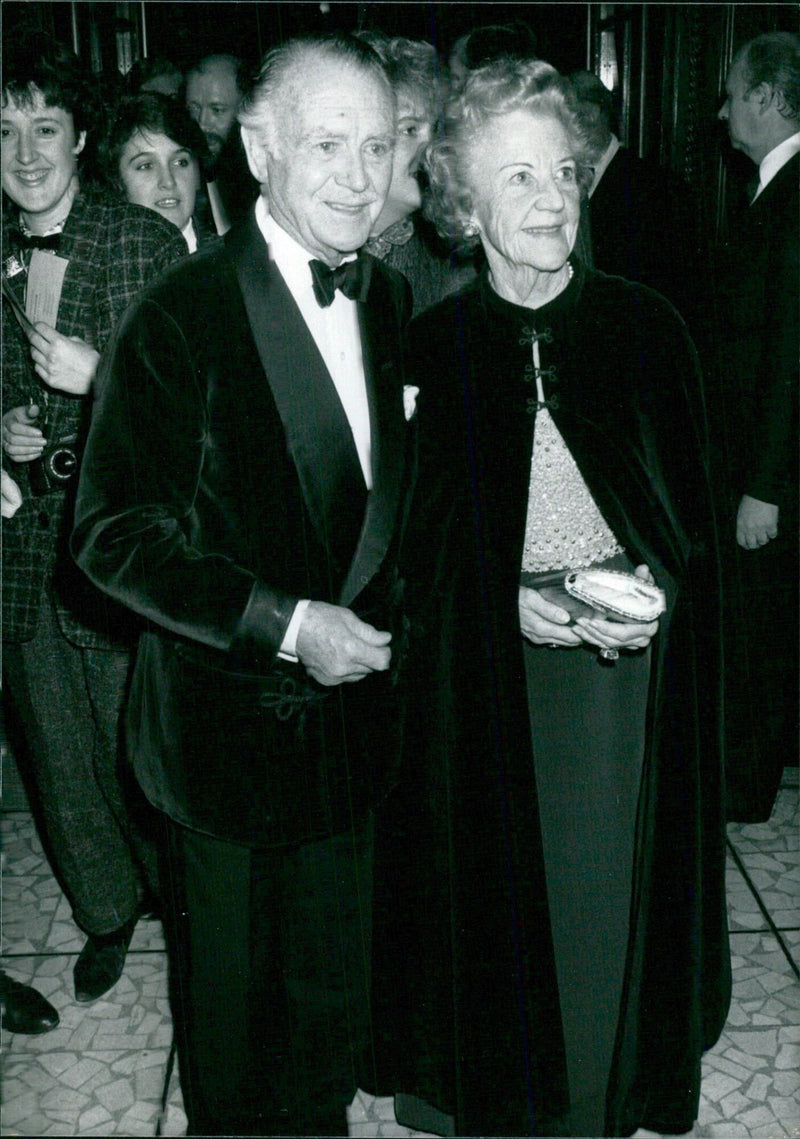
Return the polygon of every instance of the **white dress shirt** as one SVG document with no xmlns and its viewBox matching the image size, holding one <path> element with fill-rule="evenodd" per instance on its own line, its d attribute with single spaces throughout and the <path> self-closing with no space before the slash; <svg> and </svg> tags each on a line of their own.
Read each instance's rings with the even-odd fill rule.
<svg viewBox="0 0 800 1139">
<path fill-rule="evenodd" d="M 315 297 L 309 264 L 313 256 L 296 241 L 268 214 L 264 197 L 260 197 L 256 204 L 256 221 L 268 247 L 270 258 L 280 272 L 295 301 L 328 369 L 350 426 L 367 489 L 372 488 L 371 441 L 370 420 L 357 303 L 337 290 L 332 305 L 321 308 Z M 295 649 L 297 632 L 309 601 L 303 599 L 297 605 L 283 640 L 279 656 L 296 661 Z"/>
<path fill-rule="evenodd" d="M 800 131 L 783 141 L 766 155 L 759 165 L 759 183 L 753 201 L 757 198 L 769 183 L 794 155 L 800 151 Z"/>
</svg>

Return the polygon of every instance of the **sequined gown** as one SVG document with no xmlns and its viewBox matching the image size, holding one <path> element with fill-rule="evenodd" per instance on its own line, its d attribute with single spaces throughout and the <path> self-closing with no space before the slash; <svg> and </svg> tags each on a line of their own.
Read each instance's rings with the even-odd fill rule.
<svg viewBox="0 0 800 1139">
<path fill-rule="evenodd" d="M 411 325 L 412 382 L 419 386 L 420 477 L 406 562 L 412 631 L 403 779 L 379 826 L 381 863 L 392 893 L 376 931 L 375 1004 L 386 1033 L 379 1050 L 380 1091 L 402 1091 L 402 1122 L 424 1126 L 424 1102 L 452 1115 L 454 1134 L 627 1135 L 640 1126 L 666 1134 L 689 1131 L 697 1114 L 701 1053 L 715 1042 L 728 1012 L 730 976 L 724 897 L 724 834 L 720 748 L 718 597 L 714 535 L 698 426 L 691 411 L 698 375 L 695 350 L 677 313 L 651 290 L 586 270 L 579 264 L 565 292 L 535 312 L 507 303 L 494 294 L 487 277 L 424 314 Z M 590 648 L 556 651 L 528 645 L 520 634 L 517 602 L 521 573 L 610 559 L 629 567 L 646 563 L 667 595 L 668 611 L 650 648 L 604 666 Z"/>
</svg>

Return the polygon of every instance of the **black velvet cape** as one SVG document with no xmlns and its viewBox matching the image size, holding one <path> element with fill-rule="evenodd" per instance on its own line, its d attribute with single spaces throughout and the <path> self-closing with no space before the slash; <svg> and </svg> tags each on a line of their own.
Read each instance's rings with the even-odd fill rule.
<svg viewBox="0 0 800 1139">
<path fill-rule="evenodd" d="M 631 924 L 623 1003 L 607 1102 L 607 1133 L 626 1136 L 639 1127 L 674 1133 L 691 1130 L 698 1108 L 701 1052 L 715 1043 L 726 1019 L 731 987 L 724 886 L 725 855 L 720 735 L 719 591 L 713 521 L 701 444 L 702 409 L 696 354 L 681 319 L 670 304 L 652 290 L 576 266 L 574 278 L 560 297 L 534 312 L 497 298 L 486 277 L 417 318 L 410 327 L 411 381 L 419 387 L 420 470 L 406 564 L 413 645 L 408 672 L 403 779 L 378 827 L 378 900 L 374 979 L 380 1091 L 412 1093 L 455 1117 L 455 1134 L 547 1134 L 564 1101 L 562 1044 L 541 853 L 517 598 L 526 515 L 536 397 L 531 368 L 531 334 L 538 332 L 546 396 L 553 418 L 603 514 L 635 564 L 647 563 L 666 592 L 669 608 L 653 645 L 645 755 L 637 830 Z"/>
</svg>

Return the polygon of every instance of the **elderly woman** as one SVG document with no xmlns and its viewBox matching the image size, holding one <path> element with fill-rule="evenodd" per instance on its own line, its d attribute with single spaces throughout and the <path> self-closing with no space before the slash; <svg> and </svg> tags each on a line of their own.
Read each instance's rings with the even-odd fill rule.
<svg viewBox="0 0 800 1139">
<path fill-rule="evenodd" d="M 446 137 L 432 148 L 430 171 L 442 229 L 481 242 L 487 265 L 478 281 L 411 323 L 411 384 L 419 388 L 420 476 L 410 538 L 408 603 L 412 626 L 404 777 L 382 820 L 382 918 L 376 933 L 376 1018 L 386 1031 L 379 1054 L 379 1085 L 394 1092 L 400 1122 L 455 1134 L 631 1135 L 640 1130 L 673 1134 L 691 1131 L 698 1107 L 701 1053 L 718 1039 L 731 990 L 724 898 L 724 847 L 719 740 L 718 602 L 713 528 L 691 390 L 699 381 L 695 352 L 679 314 L 655 291 L 588 270 L 572 253 L 595 148 L 577 119 L 566 83 L 544 62 L 501 60 L 474 71 L 448 111 Z M 610 579 L 633 589 L 654 580 L 667 602 L 659 620 L 609 619 L 597 606 L 574 613 L 572 597 L 550 590 L 570 572 L 599 567 L 635 575 Z"/>
<path fill-rule="evenodd" d="M 154 210 L 180 229 L 190 253 L 195 252 L 205 233 L 198 225 L 195 214 L 201 182 L 200 165 L 206 151 L 204 136 L 181 103 L 161 93 L 147 92 L 123 98 L 118 104 L 99 149 L 99 163 L 104 179 L 113 190 L 121 191 L 127 201 Z"/>
<path fill-rule="evenodd" d="M 393 158 L 392 178 L 384 207 L 376 220 L 366 250 L 404 274 L 411 285 L 415 314 L 423 311 L 473 278 L 475 273 L 471 257 L 454 257 L 451 244 L 442 241 L 420 215 L 422 196 L 421 176 L 424 153 L 434 134 L 441 104 L 437 55 L 431 43 L 369 31 L 360 33 L 358 37 L 369 43 L 380 57 L 392 83 L 397 102 L 397 134 Z"/>
</svg>

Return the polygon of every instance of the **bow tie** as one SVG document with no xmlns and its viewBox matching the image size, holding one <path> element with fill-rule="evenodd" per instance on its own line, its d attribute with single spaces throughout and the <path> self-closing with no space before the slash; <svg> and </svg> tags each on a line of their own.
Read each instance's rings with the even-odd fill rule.
<svg viewBox="0 0 800 1139">
<path fill-rule="evenodd" d="M 47 235 L 26 234 L 19 229 L 13 233 L 13 242 L 20 250 L 35 249 L 59 251 L 62 236 L 60 232 Z"/>
<path fill-rule="evenodd" d="M 309 261 L 314 292 L 318 304 L 322 307 L 327 307 L 333 302 L 336 289 L 340 289 L 345 296 L 352 300 L 365 301 L 368 292 L 371 266 L 359 257 L 354 260 L 348 261 L 333 269 L 317 259 Z"/>
</svg>

